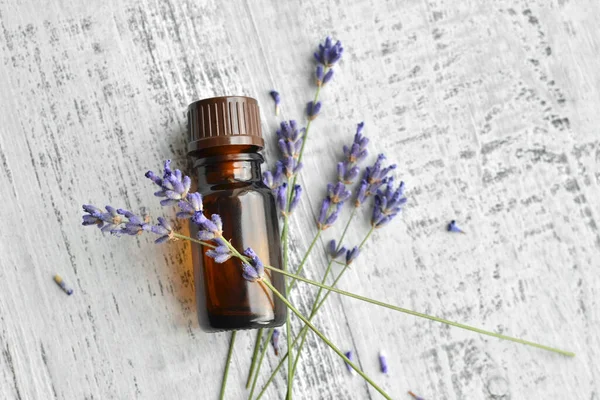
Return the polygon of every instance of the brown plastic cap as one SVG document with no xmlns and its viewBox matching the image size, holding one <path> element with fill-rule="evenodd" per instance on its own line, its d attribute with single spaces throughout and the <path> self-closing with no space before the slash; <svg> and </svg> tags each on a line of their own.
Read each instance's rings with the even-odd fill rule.
<svg viewBox="0 0 600 400">
<path fill-rule="evenodd" d="M 188 152 L 192 152 L 218 146 L 237 145 L 245 145 L 256 146 L 260 148 L 264 148 L 264 139 L 262 138 L 259 108 L 257 100 L 249 97 L 239 96 L 224 96 L 204 99 L 191 103 L 188 107 Z"/>
</svg>

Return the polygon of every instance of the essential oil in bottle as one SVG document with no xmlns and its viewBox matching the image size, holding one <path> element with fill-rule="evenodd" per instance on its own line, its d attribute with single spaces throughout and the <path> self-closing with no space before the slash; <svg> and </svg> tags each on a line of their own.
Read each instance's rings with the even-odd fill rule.
<svg viewBox="0 0 600 400">
<path fill-rule="evenodd" d="M 219 214 L 223 222 L 223 237 L 241 252 L 249 246 L 255 251 L 264 264 L 278 268 L 282 266 L 278 214 L 272 190 L 262 183 L 261 163 L 265 160 L 259 152 L 265 145 L 262 137 L 258 102 L 253 98 L 238 96 L 228 96 L 200 100 L 188 105 L 188 155 L 191 159 L 197 191 L 202 195 L 205 215 Z M 280 326 L 285 322 L 287 310 L 284 304 L 267 288 L 255 282 L 249 282 L 242 277 L 240 259 L 234 258 L 219 264 L 205 254 L 207 248 L 192 243 L 192 251 L 199 322 L 203 330 L 210 332 Z M 265 270 L 265 276 L 279 292 L 284 293 L 284 280 L 281 274 Z M 196 236 L 197 228 L 192 222 L 190 226 L 192 237 Z"/>
</svg>

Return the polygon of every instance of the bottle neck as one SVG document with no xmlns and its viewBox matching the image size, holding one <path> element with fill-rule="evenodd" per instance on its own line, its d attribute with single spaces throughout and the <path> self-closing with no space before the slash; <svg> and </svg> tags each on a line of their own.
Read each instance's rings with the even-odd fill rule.
<svg viewBox="0 0 600 400">
<path fill-rule="evenodd" d="M 261 163 L 264 161 L 262 156 L 257 153 L 239 153 L 235 154 L 229 154 L 215 155 L 206 157 L 194 158 L 193 162 L 193 166 L 199 186 L 239 182 L 252 182 L 261 181 L 262 177 L 261 168 Z"/>
</svg>

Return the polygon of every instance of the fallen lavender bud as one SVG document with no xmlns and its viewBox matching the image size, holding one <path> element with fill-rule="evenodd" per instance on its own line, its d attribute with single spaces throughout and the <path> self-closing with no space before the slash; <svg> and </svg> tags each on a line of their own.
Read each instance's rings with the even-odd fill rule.
<svg viewBox="0 0 600 400">
<path fill-rule="evenodd" d="M 55 275 L 54 275 L 53 279 L 60 288 L 69 296 L 73 294 L 73 289 L 67 286 L 62 277 L 57 274 Z"/>
<path fill-rule="evenodd" d="M 346 358 L 352 362 L 354 363 L 354 359 L 353 352 L 351 351 L 349 351 L 345 353 Z M 346 362 L 345 363 L 347 369 L 351 375 L 355 375 L 356 373 L 352 366 Z"/>
<path fill-rule="evenodd" d="M 279 341 L 280 333 L 279 329 L 275 328 L 273 331 L 272 337 L 271 339 L 271 343 L 273 347 L 275 355 L 278 356 L 279 354 Z"/>
<path fill-rule="evenodd" d="M 277 91 L 273 90 L 270 91 L 270 96 L 271 96 L 275 104 L 275 115 L 277 116 L 279 113 L 279 106 L 281 99 L 280 95 Z"/>
<path fill-rule="evenodd" d="M 412 396 L 415 400 L 425 400 L 425 399 L 415 394 L 411 391 L 408 391 L 408 394 Z"/>
<path fill-rule="evenodd" d="M 388 367 L 387 360 L 383 351 L 380 351 L 379 354 L 378 359 L 379 357 L 380 368 L 381 372 L 385 374 L 388 374 Z"/>
<path fill-rule="evenodd" d="M 447 229 L 449 232 L 462 233 L 464 234 L 465 232 L 457 226 L 456 222 L 457 221 L 453 220 L 448 224 Z"/>
</svg>

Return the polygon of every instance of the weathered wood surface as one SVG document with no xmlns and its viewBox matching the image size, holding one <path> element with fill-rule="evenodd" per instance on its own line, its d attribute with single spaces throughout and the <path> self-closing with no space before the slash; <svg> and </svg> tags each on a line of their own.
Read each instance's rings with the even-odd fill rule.
<svg viewBox="0 0 600 400">
<path fill-rule="evenodd" d="M 574 360 L 474 334 L 334 296 L 316 323 L 342 348 L 356 351 L 361 367 L 396 398 L 405 399 L 409 389 L 429 399 L 599 399 L 599 256 L 600 140 L 598 135 L 600 100 L 600 3 L 594 0 L 482 1 L 356 1 L 346 5 L 312 1 L 209 2 L 132 0 L 107 2 L 7 0 L 0 2 L 0 134 L 0 193 L 2 200 L 0 240 L 0 399 L 211 399 L 217 396 L 229 334 L 205 334 L 197 327 L 188 244 L 157 248 L 148 238 L 114 239 L 80 226 L 80 203 L 112 204 L 161 213 L 142 172 L 159 168 L 162 159 L 184 160 L 185 106 L 194 99 L 225 94 L 246 94 L 260 99 L 265 133 L 271 140 L 277 123 L 267 91 L 275 87 L 283 94 L 283 118 L 300 118 L 304 104 L 313 96 L 311 53 L 327 33 L 344 41 L 346 53 L 332 84 L 323 92 L 324 111 L 312 130 L 302 180 L 308 194 L 293 220 L 293 260 L 297 261 L 314 233 L 313 218 L 343 144 L 350 140 L 356 123 L 364 119 L 373 154 L 384 151 L 399 164 L 397 176 L 408 183 L 410 202 L 402 218 L 376 235 L 341 285 L 348 290 L 440 316 L 576 351 Z M 297 398 L 360 399 L 381 397 L 358 378 L 351 378 L 336 356 L 312 337 L 295 385 Z M 241 399 L 254 336 L 241 332 L 233 361 L 227 398 Z M 74 296 L 66 297 L 50 279 L 57 272 L 76 288 Z M 302 285 L 294 300 L 306 312 L 315 291 Z M 325 266 L 320 250 L 307 269 L 308 276 L 319 279 Z M 469 235 L 451 235 L 444 231 L 445 223 L 455 217 Z M 390 376 L 378 373 L 377 350 L 388 352 Z M 350 235 L 350 243 L 358 243 L 367 228 L 365 214 Z M 266 397 L 279 399 L 284 391 L 282 377 Z M 325 234 L 327 240 L 340 233 L 340 225 Z M 271 144 L 266 156 L 276 154 Z"/>
</svg>

